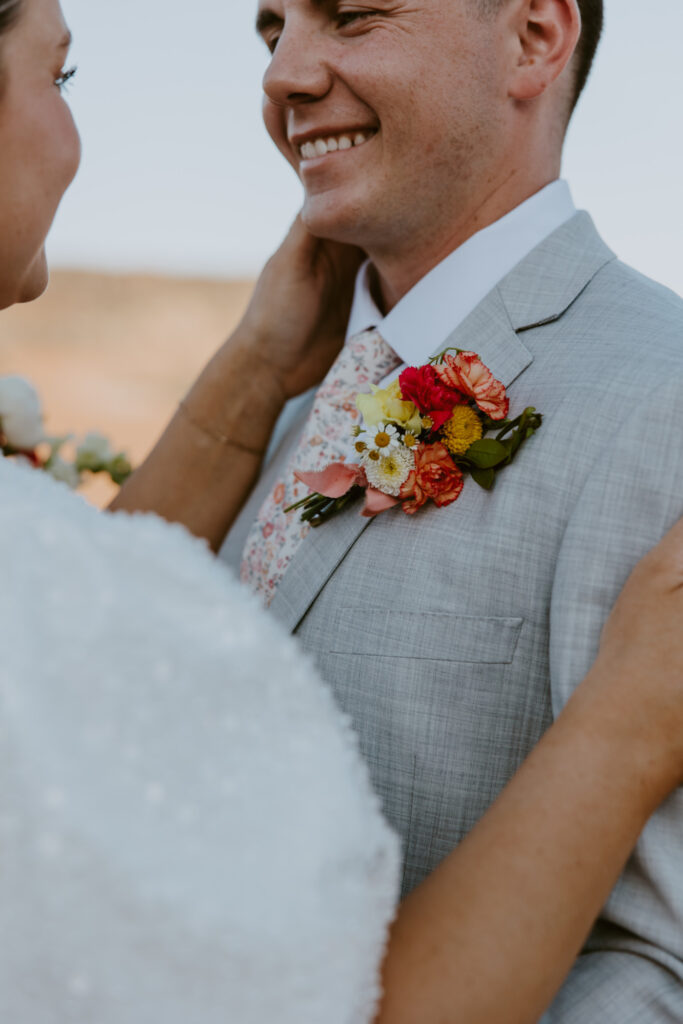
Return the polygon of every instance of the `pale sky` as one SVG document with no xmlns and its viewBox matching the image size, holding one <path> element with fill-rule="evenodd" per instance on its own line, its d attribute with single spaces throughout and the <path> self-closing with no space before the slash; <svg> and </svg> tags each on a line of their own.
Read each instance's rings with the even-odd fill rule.
<svg viewBox="0 0 683 1024">
<path fill-rule="evenodd" d="M 300 186 L 267 137 L 260 120 L 260 82 L 268 57 L 253 28 L 256 0 L 62 0 L 75 40 L 72 56 L 80 68 L 69 97 L 83 137 L 83 166 L 59 213 L 49 245 L 53 266 L 139 270 L 215 276 L 253 275 L 277 245 L 300 203 Z M 681 99 L 683 95 L 683 3 L 679 0 L 660 0 L 654 12 L 643 0 L 606 0 L 607 30 L 592 78 L 569 133 L 564 170 L 578 206 L 589 209 L 609 245 L 627 262 L 683 293 L 683 228 Z"/>
</svg>

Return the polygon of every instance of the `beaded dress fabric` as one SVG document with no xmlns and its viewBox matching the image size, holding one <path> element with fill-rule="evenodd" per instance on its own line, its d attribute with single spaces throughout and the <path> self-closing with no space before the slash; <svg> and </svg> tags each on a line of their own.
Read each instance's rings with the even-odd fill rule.
<svg viewBox="0 0 683 1024">
<path fill-rule="evenodd" d="M 355 402 L 358 392 L 370 392 L 370 385 L 376 385 L 401 364 L 401 360 L 376 329 L 369 329 L 349 339 L 316 393 L 313 407 L 300 440 L 289 462 L 283 478 L 277 482 L 265 500 L 250 530 L 244 550 L 240 578 L 267 606 L 271 603 L 278 585 L 310 529 L 309 524 L 301 522 L 299 511 L 285 513 L 286 509 L 308 493 L 308 489 L 294 477 L 294 470 L 311 471 L 320 470 L 333 461 L 345 461 L 353 452 L 351 429 L 359 417 Z"/>
<path fill-rule="evenodd" d="M 198 540 L 152 515 L 101 514 L 43 474 L 0 458 L 0 859 L 0 1020 L 17 1024 L 202 1024 L 369 1024 L 375 1013 L 380 958 L 398 890 L 398 842 L 382 819 L 355 737 L 324 686 L 295 644 Z"/>
</svg>

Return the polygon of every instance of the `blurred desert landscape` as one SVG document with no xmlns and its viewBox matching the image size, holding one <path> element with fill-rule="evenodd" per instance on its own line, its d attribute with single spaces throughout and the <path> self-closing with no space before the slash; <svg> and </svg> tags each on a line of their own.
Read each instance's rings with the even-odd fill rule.
<svg viewBox="0 0 683 1024">
<path fill-rule="evenodd" d="M 82 435 L 93 429 L 107 434 L 116 450 L 125 450 L 136 466 L 148 451 L 196 375 L 241 318 L 252 289 L 252 282 L 208 280 L 139 275 L 115 275 L 62 270 L 53 272 L 47 293 L 36 302 L 6 310 L 0 319 L 0 375 L 18 374 L 29 378 L 39 390 L 44 404 L 47 432 L 52 435 L 71 433 Z M 107 503 L 115 488 L 97 478 L 83 488 L 85 496 L 98 504 Z"/>
</svg>

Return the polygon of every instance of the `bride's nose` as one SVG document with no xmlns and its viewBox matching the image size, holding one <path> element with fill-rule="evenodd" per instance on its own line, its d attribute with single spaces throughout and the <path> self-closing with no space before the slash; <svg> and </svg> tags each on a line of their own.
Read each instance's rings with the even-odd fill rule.
<svg viewBox="0 0 683 1024">
<path fill-rule="evenodd" d="M 315 101 L 326 95 L 332 86 L 333 75 L 325 53 L 325 41 L 314 27 L 299 22 L 287 23 L 282 30 L 263 81 L 263 87 L 266 98 L 278 107 Z"/>
</svg>

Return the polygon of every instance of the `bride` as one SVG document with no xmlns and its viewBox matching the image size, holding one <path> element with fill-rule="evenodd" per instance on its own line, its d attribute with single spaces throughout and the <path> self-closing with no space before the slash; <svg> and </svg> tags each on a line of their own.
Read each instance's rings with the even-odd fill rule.
<svg viewBox="0 0 683 1024">
<path fill-rule="evenodd" d="M 100 514 L 38 472 L 0 459 L 0 767 L 0 1018 L 26 1024 L 218 1024 L 370 1024 L 436 1024 L 440 1022 L 523 1024 L 538 1020 L 560 985 L 649 816 L 683 778 L 683 638 L 683 527 L 679 527 L 636 569 L 608 623 L 597 662 L 567 707 L 492 809 L 442 867 L 399 907 L 383 968 L 384 1000 L 377 1011 L 380 962 L 396 899 L 399 855 L 396 839 L 382 820 L 351 731 L 306 659 L 214 560 L 207 547 L 217 549 L 255 476 L 282 403 L 320 380 L 341 344 L 356 256 L 310 238 L 298 222 L 263 274 L 243 322 L 200 377 L 150 456 L 117 498 L 115 515 Z M 80 142 L 60 89 L 73 72 L 65 67 L 69 38 L 57 0 L 0 0 L 0 308 L 31 299 L 46 287 L 45 234 L 78 164 Z"/>
</svg>

